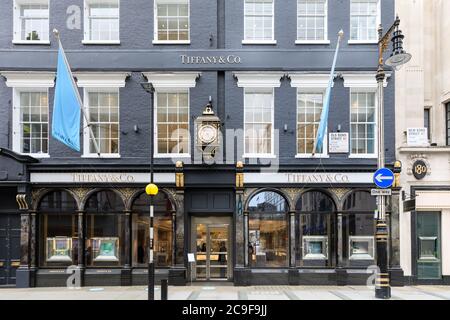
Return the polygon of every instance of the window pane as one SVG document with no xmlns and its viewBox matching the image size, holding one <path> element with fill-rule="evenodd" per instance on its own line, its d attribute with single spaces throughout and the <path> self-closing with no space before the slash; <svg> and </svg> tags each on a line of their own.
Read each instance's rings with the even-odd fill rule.
<svg viewBox="0 0 450 320">
<path fill-rule="evenodd" d="M 181 1 L 178 3 L 173 3 L 165 4 L 161 2 L 157 7 L 158 8 L 157 19 L 158 19 L 157 24 L 158 30 L 157 32 L 158 36 L 158 40 L 171 40 L 175 41 L 182 40 L 189 40 L 189 6 L 187 1 Z"/>
<path fill-rule="evenodd" d="M 158 153 L 166 154 L 169 153 L 189 153 L 188 147 L 189 141 L 189 117 L 188 94 L 184 92 L 174 93 L 159 93 L 157 95 L 157 105 L 156 109 L 157 119 L 157 125 Z"/>
<path fill-rule="evenodd" d="M 89 115 L 97 145 L 100 147 L 100 152 L 103 154 L 115 154 L 119 153 L 119 100 L 117 92 L 88 92 L 90 104 L 89 109 Z M 97 153 L 94 142 L 91 136 L 89 136 L 89 153 Z"/>
<path fill-rule="evenodd" d="M 273 0 L 245 0 L 245 11 L 244 15 L 245 27 L 245 40 L 273 40 Z"/>
</svg>

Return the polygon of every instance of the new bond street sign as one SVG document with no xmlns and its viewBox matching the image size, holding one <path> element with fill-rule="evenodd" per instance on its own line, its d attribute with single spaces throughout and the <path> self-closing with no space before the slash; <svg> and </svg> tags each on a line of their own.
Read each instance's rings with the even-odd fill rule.
<svg viewBox="0 0 450 320">
<path fill-rule="evenodd" d="M 392 187 L 392 186 L 394 182 L 394 173 L 390 170 L 386 168 L 383 168 L 376 171 L 373 177 L 373 180 L 375 184 L 378 188 L 385 189 Z"/>
</svg>

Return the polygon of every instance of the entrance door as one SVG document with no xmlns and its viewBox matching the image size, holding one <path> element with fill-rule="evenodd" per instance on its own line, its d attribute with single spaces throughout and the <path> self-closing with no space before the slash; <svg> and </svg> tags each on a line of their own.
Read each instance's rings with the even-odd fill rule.
<svg viewBox="0 0 450 320">
<path fill-rule="evenodd" d="M 419 280 L 427 280 L 440 279 L 442 278 L 441 263 L 441 251 L 440 218 L 440 212 L 417 212 L 417 275 Z"/>
<path fill-rule="evenodd" d="M 227 280 L 231 279 L 231 252 L 230 229 L 230 223 L 219 223 L 210 219 L 193 218 L 193 240 L 193 248 L 196 256 L 195 279 L 198 280 Z M 224 222 L 229 222 L 227 218 Z"/>
<path fill-rule="evenodd" d="M 20 264 L 20 216 L 16 214 L 0 214 L 0 285 L 15 285 L 16 281 L 16 271 Z"/>
</svg>

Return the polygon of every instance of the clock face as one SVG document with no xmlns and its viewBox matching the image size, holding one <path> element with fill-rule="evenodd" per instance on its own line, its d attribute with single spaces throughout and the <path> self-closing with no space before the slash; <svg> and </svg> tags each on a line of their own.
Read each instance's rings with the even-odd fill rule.
<svg viewBox="0 0 450 320">
<path fill-rule="evenodd" d="M 216 140 L 217 135 L 217 131 L 216 128 L 211 125 L 203 125 L 199 130 L 198 135 L 201 142 L 208 144 L 214 142 L 212 141 Z"/>
</svg>

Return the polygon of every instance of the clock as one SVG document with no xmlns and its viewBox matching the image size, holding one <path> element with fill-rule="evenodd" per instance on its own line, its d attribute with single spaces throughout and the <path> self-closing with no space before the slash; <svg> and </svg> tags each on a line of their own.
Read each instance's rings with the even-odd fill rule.
<svg viewBox="0 0 450 320">
<path fill-rule="evenodd" d="M 205 144 L 209 144 L 215 141 L 217 137 L 218 133 L 217 132 L 217 128 L 209 124 L 205 124 L 200 127 L 198 131 L 198 137 L 201 142 Z"/>
</svg>

